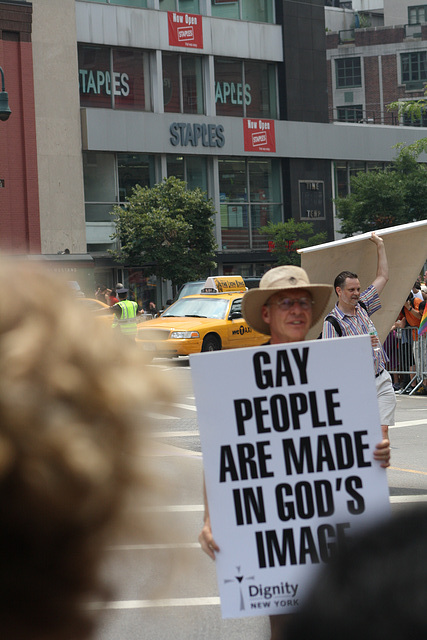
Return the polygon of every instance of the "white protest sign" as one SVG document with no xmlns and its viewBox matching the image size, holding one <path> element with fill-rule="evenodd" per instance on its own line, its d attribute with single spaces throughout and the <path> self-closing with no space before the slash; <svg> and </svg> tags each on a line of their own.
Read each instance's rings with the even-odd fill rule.
<svg viewBox="0 0 427 640">
<path fill-rule="evenodd" d="M 426 259 L 427 231 L 427 220 L 376 230 L 377 235 L 383 237 L 389 266 L 389 282 L 380 295 L 382 307 L 375 315 L 373 319 L 381 341 L 384 342 L 405 301 L 416 278 L 422 269 Z M 299 250 L 301 254 L 301 265 L 307 272 L 311 282 L 333 284 L 335 278 L 343 269 L 357 273 L 363 290 L 375 280 L 377 265 L 377 248 L 370 240 L 371 232 L 359 235 Z M 323 315 L 306 336 L 310 339 L 316 338 L 321 333 L 324 318 L 334 306 L 337 300 L 336 292 L 332 292 Z"/>
<path fill-rule="evenodd" d="M 291 613 L 299 608 L 318 569 L 341 543 L 364 525 L 388 516 L 390 511 L 386 473 L 373 458 L 374 446 L 382 440 L 372 361 L 371 343 L 368 335 L 331 340 L 320 340 L 194 355 L 190 357 L 202 447 L 207 494 L 214 538 L 221 550 L 215 557 L 223 618 Z"/>
</svg>

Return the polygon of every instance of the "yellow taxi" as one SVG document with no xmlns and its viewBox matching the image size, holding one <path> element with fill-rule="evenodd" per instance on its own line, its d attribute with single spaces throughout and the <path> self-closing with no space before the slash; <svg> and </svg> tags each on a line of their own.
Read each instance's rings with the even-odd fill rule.
<svg viewBox="0 0 427 640">
<path fill-rule="evenodd" d="M 200 294 L 182 297 L 165 310 L 161 316 L 140 325 L 137 332 L 137 343 L 154 357 L 168 357 L 240 347 L 258 346 L 267 342 L 269 337 L 253 330 L 244 320 L 241 313 L 241 302 L 246 289 L 243 279 L 239 276 L 208 277 Z"/>
</svg>

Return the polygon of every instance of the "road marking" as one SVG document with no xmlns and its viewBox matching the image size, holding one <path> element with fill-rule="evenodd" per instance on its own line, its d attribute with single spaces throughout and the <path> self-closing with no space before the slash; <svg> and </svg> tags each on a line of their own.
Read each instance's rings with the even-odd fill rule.
<svg viewBox="0 0 427 640">
<path fill-rule="evenodd" d="M 171 420 L 175 420 L 178 418 L 175 416 L 173 416 L 161 414 L 156 414 L 150 413 L 152 414 L 147 414 L 147 417 L 150 419 L 159 420 L 163 420 L 167 419 Z"/>
<path fill-rule="evenodd" d="M 220 605 L 220 597 L 200 597 L 198 598 L 176 598 L 152 600 L 139 600 L 115 601 L 103 603 L 95 602 L 88 604 L 88 608 L 92 610 L 125 609 L 137 609 L 169 607 L 208 606 L 216 606 Z"/>
<path fill-rule="evenodd" d="M 154 437 L 159 438 L 180 437 L 189 437 L 191 436 L 198 437 L 198 432 L 193 430 L 194 431 L 172 431 L 156 432 L 154 436 Z"/>
<path fill-rule="evenodd" d="M 406 502 L 410 503 L 423 502 L 427 501 L 427 495 L 404 495 L 400 496 L 390 496 L 390 502 L 393 503 L 406 503 Z"/>
<path fill-rule="evenodd" d="M 107 547 L 107 551 L 124 551 L 147 550 L 157 550 L 180 549 L 201 549 L 200 543 L 159 543 L 157 544 L 145 544 L 123 545 L 115 545 Z"/>
<path fill-rule="evenodd" d="M 412 473 L 416 474 L 427 475 L 427 472 L 409 469 L 398 468 L 391 466 L 388 468 L 391 470 L 395 470 L 403 472 Z"/>
<path fill-rule="evenodd" d="M 390 429 L 409 426 L 415 426 L 425 424 L 427 424 L 427 419 L 424 419 L 420 420 L 415 420 L 398 422 L 394 425 L 389 426 Z"/>
<path fill-rule="evenodd" d="M 151 513 L 174 512 L 204 512 L 204 504 L 196 504 L 194 505 L 161 505 L 157 506 L 143 507 L 139 509 L 132 509 L 132 511 L 141 511 L 145 513 Z"/>
<path fill-rule="evenodd" d="M 180 408 L 192 411 L 197 411 L 196 407 L 194 405 L 190 405 L 177 403 L 171 403 L 170 407 L 171 406 L 178 408 Z"/>
</svg>

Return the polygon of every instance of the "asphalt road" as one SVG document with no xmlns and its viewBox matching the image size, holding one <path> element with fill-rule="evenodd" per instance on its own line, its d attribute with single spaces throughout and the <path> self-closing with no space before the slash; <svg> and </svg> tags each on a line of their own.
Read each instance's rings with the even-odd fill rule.
<svg viewBox="0 0 427 640">
<path fill-rule="evenodd" d="M 110 547 L 104 573 L 117 588 L 108 605 L 102 607 L 103 619 L 96 640 L 231 640 L 243 638 L 247 640 L 266 640 L 270 637 L 268 620 L 262 617 L 237 620 L 221 620 L 214 563 L 201 552 L 197 540 L 203 517 L 202 478 L 202 463 L 195 406 L 188 360 L 184 358 L 177 361 L 156 360 L 152 366 L 162 370 L 162 375 L 172 378 L 178 394 L 174 402 L 151 416 L 155 434 L 155 443 L 149 457 L 141 460 L 141 464 L 156 474 L 160 495 L 152 508 L 142 511 L 136 495 L 133 507 L 136 522 L 141 516 L 163 534 L 142 542 L 137 530 L 130 531 Z M 396 424 L 390 431 L 392 446 L 392 466 L 387 472 L 393 514 L 408 508 L 418 502 L 427 502 L 427 397 L 397 396 Z"/>
</svg>

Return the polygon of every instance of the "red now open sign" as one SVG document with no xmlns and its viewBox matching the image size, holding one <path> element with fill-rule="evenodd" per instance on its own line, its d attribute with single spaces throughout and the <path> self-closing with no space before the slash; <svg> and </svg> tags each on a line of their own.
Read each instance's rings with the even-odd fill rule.
<svg viewBox="0 0 427 640">
<path fill-rule="evenodd" d="M 203 49 L 203 39 L 202 16 L 198 15 L 176 12 L 168 12 L 168 25 L 169 45 L 174 46 L 196 48 Z"/>
<path fill-rule="evenodd" d="M 244 150 L 252 152 L 275 152 L 276 150 L 275 133 L 274 120 L 269 120 L 257 118 L 243 118 L 244 142 Z"/>
</svg>

